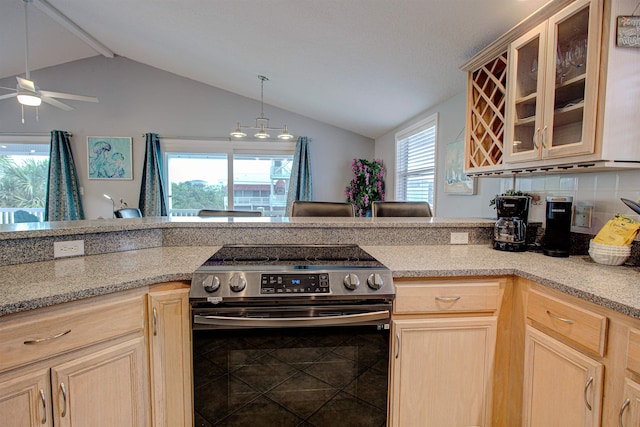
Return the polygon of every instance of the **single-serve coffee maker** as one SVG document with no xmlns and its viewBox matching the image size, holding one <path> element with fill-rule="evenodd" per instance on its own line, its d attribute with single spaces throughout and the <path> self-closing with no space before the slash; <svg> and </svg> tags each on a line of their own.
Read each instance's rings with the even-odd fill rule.
<svg viewBox="0 0 640 427">
<path fill-rule="evenodd" d="M 508 251 L 525 251 L 527 247 L 526 240 L 526 233 L 530 201 L 530 196 L 496 196 L 497 221 L 494 227 L 493 246 L 494 249 Z"/>
<path fill-rule="evenodd" d="M 572 213 L 572 205 L 573 197 L 569 196 L 546 196 L 546 220 L 545 231 L 542 243 L 543 253 L 548 256 L 559 257 L 568 257 L 570 253 L 571 243 L 570 244 Z"/>
</svg>

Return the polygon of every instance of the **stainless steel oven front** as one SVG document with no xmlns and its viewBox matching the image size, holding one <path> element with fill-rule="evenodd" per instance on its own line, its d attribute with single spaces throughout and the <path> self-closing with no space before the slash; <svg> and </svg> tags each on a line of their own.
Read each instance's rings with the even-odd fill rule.
<svg viewBox="0 0 640 427">
<path fill-rule="evenodd" d="M 315 247 L 298 247 L 306 255 L 296 260 L 279 256 L 276 264 L 263 261 L 259 248 L 255 251 L 246 247 L 224 248 L 220 250 L 252 254 L 239 262 L 210 262 L 194 274 L 191 298 L 193 332 L 194 400 L 196 426 L 241 426 L 245 425 L 274 426 L 385 426 L 387 421 L 389 346 L 389 326 L 394 292 L 391 276 L 386 268 L 356 247 Z M 336 251 L 358 252 L 347 261 Z M 274 253 L 290 251 L 290 247 L 271 249 Z M 259 258 L 260 262 L 257 266 L 250 259 Z"/>
</svg>

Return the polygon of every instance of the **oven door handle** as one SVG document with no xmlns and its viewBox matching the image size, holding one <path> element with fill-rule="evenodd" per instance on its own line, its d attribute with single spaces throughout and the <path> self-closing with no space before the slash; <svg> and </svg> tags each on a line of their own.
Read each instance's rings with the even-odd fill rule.
<svg viewBox="0 0 640 427">
<path fill-rule="evenodd" d="M 389 310 L 344 315 L 312 317 L 295 317 L 273 318 L 247 317 L 240 317 L 205 315 L 194 314 L 194 324 L 233 327 L 293 327 L 316 326 L 336 326 L 358 324 L 371 321 L 382 320 L 388 320 L 390 316 Z"/>
</svg>

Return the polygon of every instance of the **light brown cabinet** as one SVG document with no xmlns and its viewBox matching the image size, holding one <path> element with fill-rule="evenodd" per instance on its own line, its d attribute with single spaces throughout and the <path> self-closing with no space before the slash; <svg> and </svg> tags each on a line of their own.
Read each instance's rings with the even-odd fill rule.
<svg viewBox="0 0 640 427">
<path fill-rule="evenodd" d="M 598 64 L 600 49 L 601 2 L 597 0 L 578 0 L 511 43 L 509 50 L 509 65 L 507 91 L 508 95 L 504 152 L 504 162 L 510 163 L 595 153 L 595 123 L 597 100 Z"/>
<path fill-rule="evenodd" d="M 603 364 L 586 356 L 580 352 L 545 334 L 527 325 L 525 345 L 523 408 L 523 427 L 546 427 L 555 425 L 566 427 L 595 427 L 600 425 L 603 387 Z"/>
<path fill-rule="evenodd" d="M 492 389 L 497 318 L 495 314 L 505 285 L 504 279 L 461 279 L 457 280 L 396 280 L 397 292 L 392 322 L 392 340 L 389 425 L 406 427 L 451 426 L 491 426 Z"/>
<path fill-rule="evenodd" d="M 635 6 L 634 0 L 566 0 L 551 2 L 483 50 L 461 67 L 468 75 L 465 163 L 465 172 L 471 175 L 501 176 L 505 174 L 563 172 L 568 171 L 577 172 L 608 169 L 637 168 L 640 160 L 640 147 L 634 143 L 640 136 L 640 127 L 631 112 L 640 110 L 640 98 L 628 96 L 640 62 L 640 50 L 616 47 L 616 19 Z M 500 64 L 507 61 L 506 69 Z"/>
<path fill-rule="evenodd" d="M 55 426 L 87 426 L 98 427 L 121 426 L 141 426 L 148 425 L 148 417 L 145 394 L 148 389 L 147 383 L 146 356 L 144 337 L 138 337 L 133 339 L 87 355 L 72 359 L 51 368 L 53 417 Z"/>
<path fill-rule="evenodd" d="M 9 379 L 0 379 L 0 416 L 7 427 L 30 427 L 43 426 L 48 427 L 53 425 L 53 417 L 50 392 L 51 386 L 50 373 L 49 369 L 40 368 L 30 371 L 23 371 Z"/>
<path fill-rule="evenodd" d="M 0 373 L 0 420 L 8 427 L 45 426 L 75 426 L 90 425 L 94 427 L 129 426 L 136 427 L 149 425 L 148 368 L 146 344 L 143 333 L 145 313 L 142 294 L 93 298 L 91 299 L 7 317 L 0 322 L 0 340 L 3 344 Z"/>
<path fill-rule="evenodd" d="M 152 288 L 147 297 L 149 316 L 148 334 L 150 349 L 151 392 L 153 425 L 157 427 L 188 426 L 193 425 L 191 337 L 190 311 L 188 300 L 189 288 L 186 284 L 174 283 Z"/>
</svg>

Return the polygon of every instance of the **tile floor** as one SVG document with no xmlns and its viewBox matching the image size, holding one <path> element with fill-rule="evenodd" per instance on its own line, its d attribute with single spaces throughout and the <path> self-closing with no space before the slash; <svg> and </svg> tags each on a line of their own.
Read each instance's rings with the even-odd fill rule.
<svg viewBox="0 0 640 427">
<path fill-rule="evenodd" d="M 194 331 L 194 387 L 195 425 L 202 427 L 218 426 L 285 427 L 381 427 L 386 425 L 387 383 L 389 344 L 388 331 L 377 331 L 375 327 L 361 328 L 318 328 L 236 331 Z"/>
</svg>

